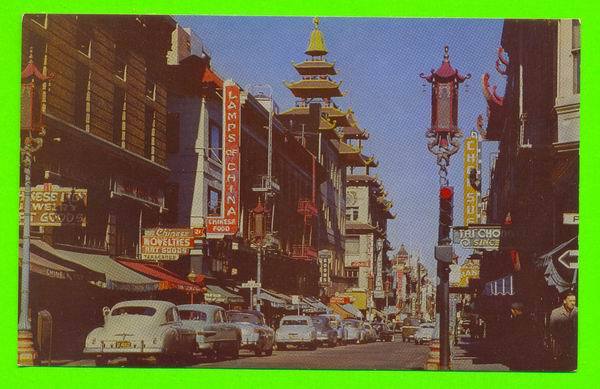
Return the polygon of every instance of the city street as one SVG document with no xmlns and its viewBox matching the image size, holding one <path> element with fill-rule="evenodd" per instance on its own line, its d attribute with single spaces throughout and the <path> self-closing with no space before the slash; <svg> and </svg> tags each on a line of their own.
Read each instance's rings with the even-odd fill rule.
<svg viewBox="0 0 600 389">
<path fill-rule="evenodd" d="M 258 357 L 246 350 L 240 351 L 240 357 L 236 360 L 227 360 L 216 362 L 209 362 L 205 357 L 198 357 L 196 364 L 184 366 L 199 368 L 232 368 L 299 369 L 405 369 L 416 370 L 423 369 L 429 352 L 429 347 L 412 343 L 404 343 L 396 335 L 396 340 L 392 342 L 381 342 L 340 346 L 333 348 L 319 348 L 314 351 L 290 348 L 284 351 L 275 350 L 272 356 L 264 356 Z M 95 362 L 91 359 L 72 361 L 66 366 L 93 366 Z M 156 366 L 154 360 L 150 359 L 140 361 L 137 367 L 149 367 Z M 127 366 L 126 360 L 123 358 L 110 361 L 109 366 Z"/>
</svg>

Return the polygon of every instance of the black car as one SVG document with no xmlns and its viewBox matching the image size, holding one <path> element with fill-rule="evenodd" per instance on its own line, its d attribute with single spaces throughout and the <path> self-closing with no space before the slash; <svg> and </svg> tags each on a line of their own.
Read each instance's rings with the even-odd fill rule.
<svg viewBox="0 0 600 389">
<path fill-rule="evenodd" d="M 375 329 L 377 333 L 378 337 L 379 340 L 387 342 L 391 342 L 393 340 L 394 332 L 386 323 L 374 323 L 373 326 Z"/>
</svg>

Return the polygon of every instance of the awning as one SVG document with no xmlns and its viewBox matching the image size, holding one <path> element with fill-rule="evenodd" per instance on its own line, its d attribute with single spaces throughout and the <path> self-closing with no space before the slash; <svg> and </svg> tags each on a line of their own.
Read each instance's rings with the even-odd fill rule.
<svg viewBox="0 0 600 389">
<path fill-rule="evenodd" d="M 324 313 L 328 312 L 328 308 L 317 299 L 312 297 L 304 297 L 302 300 L 310 306 L 304 310 L 305 312 L 310 313 Z"/>
<path fill-rule="evenodd" d="M 350 313 L 342 308 L 339 304 L 331 303 L 329 306 L 334 313 L 340 315 L 341 318 L 344 319 L 354 316 L 350 314 Z"/>
<path fill-rule="evenodd" d="M 159 281 L 159 290 L 176 289 L 186 292 L 197 293 L 202 293 L 202 288 L 199 286 L 181 278 L 175 274 L 157 265 L 149 263 L 141 263 L 128 260 L 118 259 L 117 261 L 121 264 L 135 271 L 143 274 Z"/>
<path fill-rule="evenodd" d="M 286 302 L 280 298 L 276 297 L 267 291 L 263 290 L 262 288 L 259 297 L 262 301 L 263 300 L 269 301 L 270 305 L 275 308 L 285 308 L 286 306 Z"/>
<path fill-rule="evenodd" d="M 491 281 L 487 282 L 484 289 L 484 295 L 489 296 L 501 296 L 509 295 L 511 296 L 515 294 L 514 290 L 513 281 L 513 275 L 511 274 L 504 277 Z"/>
<path fill-rule="evenodd" d="M 159 286 L 159 282 L 138 273 L 118 263 L 107 255 L 83 253 L 57 249 L 40 240 L 31 240 L 31 246 L 32 250 L 36 250 L 40 256 L 51 255 L 55 259 L 62 261 L 64 265 L 72 264 L 83 267 L 97 273 L 103 273 L 105 276 L 105 282 L 98 282 L 97 285 L 109 289 L 137 292 L 142 292 L 158 290 Z"/>
<path fill-rule="evenodd" d="M 363 318 L 363 315 L 361 311 L 356 307 L 352 304 L 344 304 L 340 306 L 347 311 L 352 315 L 358 318 Z"/>
<path fill-rule="evenodd" d="M 74 270 L 50 261 L 41 257 L 34 253 L 30 253 L 30 271 L 47 277 L 66 280 L 79 280 L 83 279 L 82 275 Z M 22 267 L 22 248 L 19 246 L 19 266 Z"/>
<path fill-rule="evenodd" d="M 244 301 L 243 297 L 230 292 L 216 285 L 206 285 L 208 291 L 204 294 L 204 300 L 208 303 L 223 303 L 227 304 L 238 303 L 243 303 Z"/>
</svg>

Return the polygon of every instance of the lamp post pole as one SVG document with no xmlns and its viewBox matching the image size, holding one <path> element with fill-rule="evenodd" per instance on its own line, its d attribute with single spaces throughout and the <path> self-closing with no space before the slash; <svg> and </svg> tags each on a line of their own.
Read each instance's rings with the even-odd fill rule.
<svg viewBox="0 0 600 389">
<path fill-rule="evenodd" d="M 18 365 L 27 366 L 33 365 L 37 357 L 33 342 L 29 311 L 30 287 L 30 238 L 31 216 L 31 168 L 33 160 L 33 154 L 42 147 L 45 134 L 45 129 L 41 119 L 41 104 L 39 100 L 38 84 L 48 81 L 51 77 L 46 77 L 38 70 L 33 61 L 33 48 L 30 48 L 28 64 L 21 74 L 21 131 L 24 135 L 21 151 L 24 185 L 23 208 L 23 247 L 20 284 L 20 306 L 18 326 Z"/>
</svg>

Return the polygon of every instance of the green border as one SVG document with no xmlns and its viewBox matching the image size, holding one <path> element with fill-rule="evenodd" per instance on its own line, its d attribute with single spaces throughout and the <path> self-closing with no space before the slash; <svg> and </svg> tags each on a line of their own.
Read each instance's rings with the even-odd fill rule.
<svg viewBox="0 0 600 389">
<path fill-rule="evenodd" d="M 594 243 L 596 221 L 600 214 L 600 207 L 596 207 L 595 195 L 600 190 L 599 160 L 594 147 L 600 140 L 599 129 L 591 125 L 598 119 L 599 100 L 592 92 L 598 85 L 600 57 L 596 38 L 599 34 L 597 1 L 558 1 L 548 2 L 536 0 L 468 1 L 424 1 L 356 0 L 351 1 L 333 0 L 262 1 L 243 0 L 181 1 L 147 0 L 143 1 L 87 0 L 84 5 L 73 2 L 41 0 L 30 2 L 10 0 L 3 2 L 1 51 L 3 55 L 0 123 L 3 135 L 4 152 L 0 163 L 4 174 L 0 184 L 0 215 L 4 215 L 4 222 L 0 225 L 2 257 L 0 269 L 3 276 L 0 296 L 2 321 L 0 336 L 5 346 L 0 349 L 0 375 L 4 387 L 70 387 L 84 384 L 88 387 L 145 386 L 202 385 L 250 387 L 265 383 L 289 387 L 330 387 L 337 384 L 346 387 L 393 387 L 452 386 L 467 387 L 484 384 L 492 387 L 524 383 L 528 386 L 572 387 L 577 384 L 587 387 L 600 380 L 600 373 L 594 372 L 599 334 L 597 330 L 600 307 L 597 296 L 600 271 L 591 265 L 599 252 Z M 580 250 L 584 260 L 580 278 L 581 282 L 579 303 L 581 307 L 579 368 L 577 373 L 503 373 L 348 371 L 162 369 L 31 368 L 16 368 L 17 282 L 17 246 L 19 155 L 18 108 L 20 57 L 21 14 L 28 12 L 51 13 L 131 13 L 237 15 L 408 17 L 581 18 L 583 47 L 582 96 L 581 178 L 580 182 L 581 204 Z"/>
</svg>

